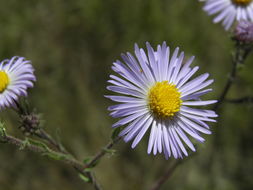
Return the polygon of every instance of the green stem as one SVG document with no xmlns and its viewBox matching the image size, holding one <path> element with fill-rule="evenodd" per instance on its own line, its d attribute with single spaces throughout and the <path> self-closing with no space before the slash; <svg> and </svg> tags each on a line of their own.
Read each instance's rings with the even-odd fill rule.
<svg viewBox="0 0 253 190">
<path fill-rule="evenodd" d="M 24 141 L 15 137 L 9 135 L 5 135 L 2 140 L 6 143 L 14 145 L 21 149 L 27 149 L 34 152 L 39 153 L 48 157 L 53 158 L 51 157 L 56 157 L 60 158 L 60 160 L 74 167 L 80 168 L 81 169 L 86 167 L 81 163 L 70 156 L 68 155 L 57 152 L 48 148 L 44 148 L 40 146 L 35 145 L 30 143 L 27 143 Z"/>
<path fill-rule="evenodd" d="M 229 77 L 221 94 L 218 99 L 218 102 L 214 105 L 213 109 L 214 111 L 218 111 L 220 107 L 223 103 L 229 91 L 237 76 L 237 72 L 239 67 L 237 66 L 244 64 L 244 62 L 249 54 L 251 50 L 251 47 L 246 47 L 238 42 L 236 44 L 236 51 L 233 57 L 232 62 L 232 67 L 231 71 L 229 75 Z"/>
<path fill-rule="evenodd" d="M 62 157 L 63 155 L 63 160 L 64 162 L 69 164 L 73 167 L 81 174 L 88 177 L 90 182 L 92 183 L 96 190 L 100 190 L 102 189 L 95 178 L 91 171 L 88 171 L 87 168 L 93 168 L 95 165 L 113 146 L 115 144 L 121 139 L 120 137 L 116 138 L 110 142 L 103 148 L 86 164 L 80 162 L 76 159 L 75 159 L 73 155 L 69 153 L 65 147 L 54 139 L 44 130 L 40 127 L 39 128 L 39 118 L 36 118 L 38 122 L 34 130 L 33 122 L 29 120 L 28 122 L 24 123 L 22 123 L 26 126 L 25 130 L 33 135 L 38 137 L 43 140 L 47 143 L 54 149 L 53 153 L 57 154 L 54 156 L 59 156 L 59 153 Z M 27 101 L 23 101 L 20 103 L 16 102 L 17 108 L 15 110 L 21 118 L 24 116 L 34 116 L 36 117 L 36 114 L 32 112 L 31 111 Z M 6 138 L 11 141 L 10 142 L 11 144 L 15 144 L 14 142 L 18 142 L 18 139 L 13 138 Z M 33 146 L 28 146 L 29 149 L 34 151 L 36 152 Z M 55 154 L 50 153 L 51 156 Z M 46 154 L 42 152 L 38 152 L 44 154 Z M 29 118 L 31 117 L 25 117 L 27 118 L 25 119 Z"/>
<path fill-rule="evenodd" d="M 40 138 L 46 141 L 50 144 L 57 150 L 62 153 L 67 154 L 69 154 L 63 146 L 55 140 L 47 133 L 46 132 L 45 130 L 41 129 L 39 129 L 39 130 L 35 132 L 35 135 Z"/>
<path fill-rule="evenodd" d="M 28 143 L 22 140 L 9 135 L 4 135 L 6 136 L 2 136 L 2 141 L 6 143 L 11 144 L 16 146 L 20 149 L 27 149 L 33 152 L 39 153 L 44 156 L 46 156 L 52 159 L 59 158 L 55 160 L 59 160 L 63 162 L 68 165 L 72 166 L 74 168 L 80 173 L 88 177 L 96 190 L 100 190 L 102 189 L 94 177 L 91 173 L 92 172 L 86 172 L 85 169 L 89 167 L 89 166 L 82 163 L 77 160 L 71 155 L 64 154 L 50 149 L 48 148 L 43 148 L 43 147 Z"/>
<path fill-rule="evenodd" d="M 115 139 L 110 142 L 95 155 L 92 160 L 88 162 L 87 167 L 91 167 L 99 161 L 97 160 L 100 160 L 104 155 L 108 153 L 107 149 L 108 150 L 109 150 L 117 143 L 121 140 L 121 137 L 116 137 Z"/>
<path fill-rule="evenodd" d="M 161 187 L 173 173 L 176 169 L 178 165 L 179 165 L 183 162 L 181 161 L 176 161 L 173 165 L 168 168 L 165 172 L 155 183 L 151 188 L 150 190 L 159 190 Z"/>
<path fill-rule="evenodd" d="M 235 99 L 227 99 L 226 102 L 231 103 L 237 104 L 244 103 L 253 103 L 253 97 L 246 96 L 246 97 Z"/>
</svg>

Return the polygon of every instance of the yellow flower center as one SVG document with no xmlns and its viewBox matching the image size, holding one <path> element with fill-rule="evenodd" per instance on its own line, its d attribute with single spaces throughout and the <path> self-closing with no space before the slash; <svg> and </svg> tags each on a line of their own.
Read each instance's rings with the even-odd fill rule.
<svg viewBox="0 0 253 190">
<path fill-rule="evenodd" d="M 9 78 L 7 74 L 3 71 L 0 71 L 0 93 L 4 92 L 4 91 L 7 87 L 9 83 Z"/>
<path fill-rule="evenodd" d="M 156 116 L 160 118 L 166 118 L 174 116 L 180 109 L 180 108 L 182 101 L 180 98 L 180 92 L 178 92 L 178 89 L 174 86 L 176 85 L 169 84 L 168 81 L 164 81 L 160 82 L 157 82 L 149 91 L 148 95 L 149 107 L 150 109 L 155 115 Z"/>
<path fill-rule="evenodd" d="M 252 0 L 232 0 L 232 1 L 235 5 L 242 6 L 246 6 L 250 3 L 251 3 Z"/>
</svg>

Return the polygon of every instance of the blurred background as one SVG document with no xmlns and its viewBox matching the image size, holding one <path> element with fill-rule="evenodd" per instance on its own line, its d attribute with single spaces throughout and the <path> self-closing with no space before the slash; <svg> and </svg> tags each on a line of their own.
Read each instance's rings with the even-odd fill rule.
<svg viewBox="0 0 253 190">
<path fill-rule="evenodd" d="M 122 52 L 133 52 L 134 43 L 138 43 L 140 47 L 144 47 L 147 40 L 155 47 L 165 41 L 173 49 L 179 46 L 181 50 L 186 52 L 186 57 L 193 55 L 197 56 L 193 64 L 201 66 L 199 73 L 209 72 L 216 82 L 212 85 L 214 91 L 205 98 L 216 98 L 220 93 L 227 79 L 231 64 L 231 54 L 234 45 L 229 36 L 219 24 L 213 24 L 211 19 L 202 9 L 203 4 L 197 1 L 147 0 L 75 0 L 71 1 L 55 0 L 45 0 L 41 1 L 31 0 L 22 1 L 14 0 L 0 0 L 0 56 L 1 60 L 17 55 L 26 57 L 32 61 L 36 71 L 37 80 L 35 88 L 29 90 L 29 101 L 39 112 L 43 113 L 44 126 L 47 131 L 55 137 L 59 136 L 64 145 L 81 160 L 94 154 L 107 143 L 111 135 L 111 126 L 114 120 L 108 116 L 107 106 L 113 103 L 102 96 L 109 93 L 106 89 L 107 81 L 112 72 L 111 67 L 113 61 L 119 59 Z M 198 146 L 198 150 L 194 157 L 181 165 L 162 188 L 178 190 L 187 189 L 222 190 L 253 189 L 252 175 L 253 171 L 253 136 L 252 129 L 253 119 L 252 114 L 253 108 L 252 104 L 231 104 L 225 103 L 218 124 L 212 127 L 213 134 L 205 137 L 207 143 Z M 94 189 L 88 184 L 84 184 L 73 169 L 61 163 L 28 151 L 21 151 L 10 145 L 0 143 L 0 190 L 7 190 L 69 190 Z M 161 174 L 173 163 L 174 159 L 165 160 L 163 155 L 155 156 L 146 154 L 148 135 L 146 139 L 139 144 L 136 149 L 132 150 L 129 143 L 120 142 L 115 148 L 118 154 L 112 157 L 106 155 L 95 169 L 96 176 L 106 190 L 137 190 L 148 189 Z M 244 68 L 240 70 L 239 75 L 229 94 L 229 98 L 237 98 L 253 94 L 253 56 L 251 55 L 247 60 Z M 22 138 L 21 132 L 17 129 L 18 123 L 16 115 L 10 110 L 5 110 L 0 116 L 6 124 L 8 133 Z"/>
</svg>

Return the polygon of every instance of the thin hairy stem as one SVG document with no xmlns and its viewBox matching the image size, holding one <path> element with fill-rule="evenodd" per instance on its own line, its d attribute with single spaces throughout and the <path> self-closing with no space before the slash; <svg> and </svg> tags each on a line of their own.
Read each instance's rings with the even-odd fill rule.
<svg viewBox="0 0 253 190">
<path fill-rule="evenodd" d="M 16 146 L 20 149 L 27 149 L 33 152 L 39 153 L 44 156 L 51 158 L 53 157 L 53 158 L 57 157 L 58 159 L 66 164 L 71 166 L 81 174 L 87 176 L 93 185 L 96 190 L 102 190 L 101 186 L 99 184 L 94 176 L 90 171 L 86 171 L 87 168 L 91 168 L 94 164 L 106 154 L 108 150 L 112 148 L 114 144 L 118 142 L 121 138 L 117 138 L 102 149 L 94 156 L 88 164 L 85 164 L 75 159 L 73 155 L 63 153 L 47 148 L 46 148 L 29 143 L 27 143 L 24 141 L 15 137 L 8 135 L 4 135 L 6 136 L 2 137 L 1 142 L 11 144 Z"/>
<path fill-rule="evenodd" d="M 66 150 L 62 145 L 63 144 L 61 144 L 52 138 L 45 130 L 41 129 L 40 129 L 36 131 L 35 135 L 40 138 L 46 141 L 58 151 L 59 151 L 65 154 L 69 154 Z"/>
<path fill-rule="evenodd" d="M 244 97 L 236 99 L 227 99 L 226 102 L 236 104 L 249 103 L 253 103 L 253 97 L 252 97 L 246 96 L 248 97 Z"/>
<path fill-rule="evenodd" d="M 100 160 L 107 152 L 108 154 L 108 150 L 109 150 L 117 143 L 121 140 L 121 137 L 117 136 L 119 137 L 117 137 L 109 143 L 96 154 L 93 158 L 87 165 L 89 167 L 91 167 L 99 161 L 97 160 Z"/>
<path fill-rule="evenodd" d="M 43 155 L 49 156 L 50 158 L 49 151 L 42 147 L 28 143 L 26 143 L 22 140 L 12 136 L 8 135 L 7 135 L 3 137 L 2 141 L 6 143 L 14 145 L 21 149 L 27 149 L 33 152 L 39 153 Z M 84 167 L 85 169 L 85 165 L 78 161 L 72 157 L 55 151 L 54 150 L 50 150 L 50 154 L 52 155 L 59 156 L 63 162 L 81 170 L 83 170 Z"/>
<path fill-rule="evenodd" d="M 150 190 L 159 190 L 161 187 L 173 173 L 176 169 L 178 165 L 179 165 L 183 162 L 181 161 L 176 160 L 173 165 L 168 168 L 165 172 L 154 184 L 151 188 Z"/>
<path fill-rule="evenodd" d="M 251 50 L 251 47 L 246 47 L 238 42 L 236 44 L 236 50 L 232 60 L 232 68 L 226 83 L 225 86 L 218 99 L 218 102 L 214 105 L 213 109 L 214 111 L 218 111 L 220 107 L 223 103 L 229 91 L 237 76 L 238 66 L 244 64 L 245 61 Z"/>
<path fill-rule="evenodd" d="M 102 188 L 98 183 L 95 177 L 91 171 L 86 169 L 93 168 L 98 162 L 106 153 L 109 153 L 113 150 L 109 150 L 122 138 L 118 137 L 110 142 L 104 147 L 87 163 L 82 163 L 77 160 L 61 143 L 57 141 L 42 128 L 40 126 L 40 122 L 39 115 L 31 111 L 29 105 L 27 101 L 23 101 L 20 103 L 16 101 L 16 108 L 14 109 L 20 117 L 21 121 L 21 127 L 20 127 L 24 134 L 30 134 L 35 136 L 41 139 L 49 145 L 52 150 L 50 153 L 60 154 L 65 159 L 61 160 L 71 165 L 77 171 L 85 176 L 89 178 L 89 180 L 93 185 L 96 190 L 101 190 Z M 6 140 L 11 144 L 19 145 L 23 140 L 15 139 L 14 137 L 6 136 Z M 30 145 L 25 148 L 44 154 L 43 149 L 40 148 L 35 151 L 36 146 Z"/>
</svg>

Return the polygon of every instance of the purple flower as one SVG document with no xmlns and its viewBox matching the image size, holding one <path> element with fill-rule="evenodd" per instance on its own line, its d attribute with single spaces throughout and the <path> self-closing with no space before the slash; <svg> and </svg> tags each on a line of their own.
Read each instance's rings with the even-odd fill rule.
<svg viewBox="0 0 253 190">
<path fill-rule="evenodd" d="M 214 23 L 222 22 L 222 24 L 225 28 L 225 30 L 231 29 L 230 28 L 235 20 L 240 21 L 240 20 L 244 20 L 253 21 L 253 1 L 251 0 L 207 0 L 205 4 L 204 9 L 209 15 L 213 15 L 217 14 L 217 16 L 213 19 Z"/>
<path fill-rule="evenodd" d="M 18 100 L 19 95 L 20 96 L 27 96 L 27 88 L 32 87 L 33 87 L 33 82 L 31 82 L 36 80 L 34 75 L 33 72 L 34 70 L 32 66 L 29 61 L 22 57 L 18 57 L 16 56 L 14 57 L 13 57 L 9 60 L 5 60 L 0 63 L 0 110 L 5 109 L 3 108 L 13 106 L 15 105 L 15 101 Z"/>
<path fill-rule="evenodd" d="M 217 116 L 214 111 L 194 108 L 211 104 L 216 103 L 216 100 L 201 101 L 200 97 L 205 94 L 211 91 L 211 89 L 204 89 L 214 81 L 212 80 L 207 80 L 209 74 L 205 73 L 193 79 L 192 76 L 200 68 L 196 66 L 192 68 L 190 66 L 194 58 L 192 57 L 184 63 L 184 52 L 179 53 L 179 47 L 170 55 L 170 49 L 164 41 L 161 47 L 159 44 L 155 52 L 148 42 L 147 45 L 147 53 L 141 48 L 135 45 L 135 54 L 136 58 L 129 53 L 121 55 L 124 63 L 118 60 L 114 62 L 112 68 L 119 76 L 114 75 L 110 75 L 111 80 L 107 81 L 112 84 L 106 88 L 114 92 L 119 93 L 119 95 L 111 95 L 106 97 L 114 101 L 119 103 L 108 108 L 111 112 L 110 116 L 121 119 L 113 125 L 113 128 L 124 126 L 126 127 L 118 134 L 123 137 L 126 142 L 133 140 L 132 149 L 136 146 L 147 132 L 150 131 L 148 148 L 147 152 L 155 155 L 159 152 L 165 154 L 166 159 L 172 156 L 176 158 L 182 158 L 189 155 L 184 145 L 189 147 L 192 151 L 196 151 L 190 139 L 193 138 L 200 142 L 205 142 L 204 138 L 199 134 L 211 134 L 208 126 L 205 122 L 216 122 L 212 118 Z"/>
<path fill-rule="evenodd" d="M 253 23 L 248 21 L 240 21 L 237 25 L 234 32 L 234 38 L 239 41 L 246 43 L 250 43 L 253 42 Z"/>
</svg>

